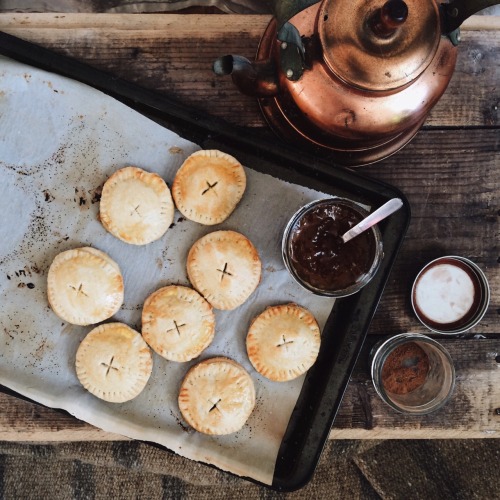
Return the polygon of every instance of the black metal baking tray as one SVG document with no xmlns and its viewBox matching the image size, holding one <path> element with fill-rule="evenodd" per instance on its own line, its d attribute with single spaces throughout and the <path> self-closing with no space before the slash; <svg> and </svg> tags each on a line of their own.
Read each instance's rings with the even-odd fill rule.
<svg viewBox="0 0 500 500">
<path fill-rule="evenodd" d="M 372 206 L 378 206 L 393 197 L 402 198 L 404 206 L 380 225 L 384 247 L 384 258 L 378 272 L 372 281 L 358 293 L 336 301 L 322 333 L 322 344 L 317 361 L 307 374 L 280 448 L 271 488 L 281 491 L 291 491 L 301 488 L 311 479 L 341 402 L 350 377 L 410 221 L 410 206 L 405 196 L 394 187 L 333 164 L 280 141 L 270 134 L 263 135 L 252 129 L 239 127 L 200 111 L 190 108 L 163 95 L 146 89 L 70 58 L 4 33 L 0 33 L 0 54 L 32 66 L 65 76 L 89 85 L 102 91 L 206 149 L 220 149 L 235 156 L 248 167 L 294 183 L 334 195 L 344 196 Z"/>
</svg>

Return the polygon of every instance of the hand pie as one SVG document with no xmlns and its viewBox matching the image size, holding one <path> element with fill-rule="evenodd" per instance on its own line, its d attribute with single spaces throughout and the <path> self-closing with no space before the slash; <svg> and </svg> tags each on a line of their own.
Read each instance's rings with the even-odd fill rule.
<svg viewBox="0 0 500 500">
<path fill-rule="evenodd" d="M 86 325 L 98 323 L 111 317 L 119 310 L 123 302 L 124 294 L 123 279 L 118 265 L 105 253 L 96 249 L 88 247 L 84 247 L 63 252 L 57 255 L 49 268 L 47 282 L 48 300 L 52 309 L 60 318 L 69 323 L 77 325 Z"/>
<path fill-rule="evenodd" d="M 97 397 L 109 402 L 119 403 L 128 401 L 136 397 L 144 388 L 152 372 L 152 357 L 150 349 L 139 333 L 122 323 L 107 323 L 94 328 L 82 341 L 76 353 L 76 374 L 84 388 Z"/>
<path fill-rule="evenodd" d="M 125 167 L 115 172 L 104 184 L 100 202 L 100 219 L 105 229 L 124 242 L 137 245 L 143 245 L 159 239 L 167 230 L 173 221 L 174 207 L 169 188 L 163 179 L 157 174 L 148 172 L 136 167 Z"/>
<path fill-rule="evenodd" d="M 215 331 L 215 317 L 210 304 L 194 290 L 183 286 L 171 286 L 160 288 L 147 298 L 144 305 L 142 315 L 142 336 L 153 350 L 163 357 L 172 361 L 183 362 L 188 361 L 200 355 L 203 350 L 212 342 Z"/>
<path fill-rule="evenodd" d="M 289 381 L 306 372 L 315 363 L 320 347 L 320 331 L 316 321 L 312 314 L 306 309 L 294 304 L 287 304 L 268 308 L 253 320 L 246 339 L 247 353 L 252 364 L 258 372 L 267 378 L 274 381 Z"/>
<path fill-rule="evenodd" d="M 261 274 L 261 262 L 256 249 L 246 237 L 239 233 L 232 231 L 216 231 L 206 235 L 193 244 L 189 252 L 187 260 L 187 271 L 189 279 L 194 286 L 214 308 L 225 310 L 231 310 L 244 303 L 260 282 Z"/>
<path fill-rule="evenodd" d="M 201 362 L 190 369 L 187 373 L 181 385 L 178 401 L 180 410 L 184 418 L 193 428 L 202 433 L 214 435 L 223 435 L 232 433 L 241 429 L 248 419 L 255 405 L 255 389 L 252 379 L 242 366 L 232 360 L 221 357 L 215 357 Z"/>
<path fill-rule="evenodd" d="M 185 217 L 196 222 L 207 225 L 217 224 L 224 221 L 231 214 L 242 197 L 246 187 L 246 176 L 243 167 L 234 157 L 217 150 L 202 150 L 194 153 L 187 158 L 176 174 L 172 187 L 172 193 L 176 206 Z"/>
</svg>

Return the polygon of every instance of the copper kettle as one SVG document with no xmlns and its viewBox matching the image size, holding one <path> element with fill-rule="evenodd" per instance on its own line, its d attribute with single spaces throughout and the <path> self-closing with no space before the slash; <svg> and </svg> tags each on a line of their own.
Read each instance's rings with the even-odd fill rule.
<svg viewBox="0 0 500 500">
<path fill-rule="evenodd" d="M 260 106 L 270 126 L 286 139 L 314 147 L 326 148 L 339 163 L 348 166 L 360 166 L 378 161 L 396 152 L 410 141 L 423 124 L 428 114 L 444 92 L 451 78 L 455 65 L 459 40 L 459 27 L 466 18 L 500 0 L 454 0 L 441 5 L 435 0 L 275 0 L 274 17 L 263 34 L 254 63 L 241 56 L 227 55 L 214 61 L 213 70 L 218 75 L 231 75 L 234 82 L 243 93 L 258 97 Z"/>
</svg>

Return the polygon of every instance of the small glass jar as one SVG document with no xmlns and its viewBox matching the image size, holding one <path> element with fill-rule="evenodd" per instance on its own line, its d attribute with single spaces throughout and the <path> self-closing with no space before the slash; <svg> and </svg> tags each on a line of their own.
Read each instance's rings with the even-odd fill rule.
<svg viewBox="0 0 500 500">
<path fill-rule="evenodd" d="M 453 362 L 448 352 L 441 344 L 429 337 L 415 333 L 404 333 L 390 338 L 375 346 L 371 355 L 371 376 L 376 391 L 383 401 L 398 412 L 417 415 L 425 415 L 442 408 L 449 400 L 453 392 L 455 384 L 455 372 Z"/>
<path fill-rule="evenodd" d="M 378 227 L 374 226 L 346 243 L 341 242 L 341 235 L 370 214 L 365 209 L 353 201 L 338 196 L 311 202 L 301 208 L 292 216 L 285 229 L 282 240 L 282 254 L 285 265 L 294 280 L 304 288 L 318 295 L 333 297 L 343 297 L 354 294 L 367 285 L 376 273 L 383 258 L 383 247 L 381 234 Z M 310 222 L 309 233 L 303 233 L 304 240 L 302 248 L 309 246 L 308 250 L 302 252 L 301 259 L 309 265 L 308 259 L 323 253 L 325 257 L 321 268 L 316 274 L 304 272 L 297 258 L 297 237 Z M 314 233 L 316 227 L 325 227 L 324 221 L 332 224 L 327 231 Z M 328 248 L 323 251 L 329 245 L 336 245 L 335 248 Z M 329 221 L 329 213 L 334 214 Z M 348 219 L 350 225 L 346 225 Z"/>
<path fill-rule="evenodd" d="M 464 333 L 478 324 L 486 313 L 490 300 L 490 291 L 488 282 L 484 273 L 475 263 L 463 257 L 450 255 L 441 257 L 430 262 L 418 273 L 413 285 L 411 295 L 411 303 L 416 316 L 422 324 L 434 332 L 447 335 Z"/>
</svg>

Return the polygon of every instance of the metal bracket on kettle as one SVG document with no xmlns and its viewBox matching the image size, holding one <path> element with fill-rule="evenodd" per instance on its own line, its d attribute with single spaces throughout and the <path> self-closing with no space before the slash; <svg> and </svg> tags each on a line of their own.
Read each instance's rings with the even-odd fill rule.
<svg viewBox="0 0 500 500">
<path fill-rule="evenodd" d="M 307 8 L 319 2 L 319 0 L 269 0 L 277 22 L 277 39 L 281 42 L 280 47 L 280 59 L 281 67 L 284 73 L 289 80 L 294 81 L 298 80 L 302 75 L 305 68 L 305 51 L 300 34 L 296 27 L 289 21 L 293 16 Z"/>
<path fill-rule="evenodd" d="M 286 22 L 277 33 L 277 38 L 280 42 L 280 59 L 281 67 L 284 73 L 289 80 L 294 81 L 298 80 L 302 76 L 305 65 L 305 51 L 300 34 L 296 27 L 292 23 Z"/>
</svg>

